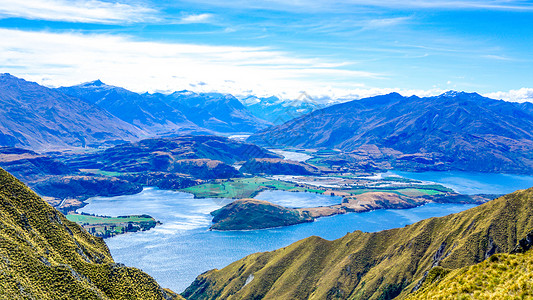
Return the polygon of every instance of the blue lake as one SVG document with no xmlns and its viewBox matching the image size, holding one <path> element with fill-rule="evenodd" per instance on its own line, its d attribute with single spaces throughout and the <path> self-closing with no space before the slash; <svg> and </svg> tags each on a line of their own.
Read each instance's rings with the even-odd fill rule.
<svg viewBox="0 0 533 300">
<path fill-rule="evenodd" d="M 121 235 L 106 240 L 115 261 L 139 268 L 151 275 L 164 287 L 168 287 L 177 292 L 182 292 L 199 274 L 214 268 L 222 268 L 232 262 L 252 253 L 273 250 L 290 244 L 301 239 L 314 235 L 330 240 L 336 239 L 356 230 L 371 232 L 404 226 L 431 217 L 442 216 L 465 210 L 475 205 L 441 204 L 429 204 L 408 210 L 380 210 L 364 213 L 353 213 L 318 219 L 314 222 L 273 229 L 230 232 L 208 231 L 212 218 L 208 213 L 232 201 L 228 199 L 195 199 L 189 194 L 146 187 L 140 194 L 114 197 L 96 197 L 88 200 L 88 205 L 78 211 L 113 216 L 133 214 L 149 214 L 164 224 L 149 231 Z M 259 194 L 258 198 L 268 199 L 281 204 L 294 207 L 305 206 L 310 203 L 326 205 L 332 201 L 339 202 L 335 197 L 305 193 L 270 192 Z"/>
<path fill-rule="evenodd" d="M 319 194 L 315 193 L 299 192 L 293 192 L 274 190 L 268 190 L 263 192 L 262 192 L 255 197 L 256 199 L 268 201 L 274 204 L 292 208 L 303 208 L 323 206 L 328 206 L 342 203 L 342 197 L 338 196 L 326 196 Z"/>
<path fill-rule="evenodd" d="M 507 194 L 522 189 L 533 187 L 533 176 L 490 173 L 462 172 L 460 171 L 434 172 L 422 172 L 418 173 L 412 172 L 390 171 L 382 175 L 385 176 L 390 174 L 416 180 L 433 182 L 441 184 L 454 190 L 459 193 L 466 194 Z"/>
</svg>

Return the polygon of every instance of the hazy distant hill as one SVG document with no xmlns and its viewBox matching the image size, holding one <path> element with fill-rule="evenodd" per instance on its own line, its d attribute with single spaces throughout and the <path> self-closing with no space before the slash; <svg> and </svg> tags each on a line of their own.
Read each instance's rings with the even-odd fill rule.
<svg viewBox="0 0 533 300">
<path fill-rule="evenodd" d="M 272 124 L 256 117 L 233 96 L 228 94 L 212 93 L 203 93 L 199 94 L 188 91 L 179 91 L 164 97 L 164 101 L 168 104 L 178 109 L 186 115 L 188 119 L 197 125 L 217 132 L 228 133 L 238 132 L 245 133 L 252 133 L 265 128 Z"/>
<path fill-rule="evenodd" d="M 278 250 L 253 254 L 235 262 L 220 270 L 212 270 L 198 276 L 182 295 L 188 299 L 382 299 L 403 298 L 421 286 L 425 291 L 426 286 L 443 278 L 449 293 L 444 292 L 434 285 L 427 295 L 432 296 L 431 292 L 440 293 L 438 299 L 462 299 L 453 290 L 469 298 L 476 291 L 481 295 L 489 295 L 495 299 L 506 299 L 507 291 L 518 291 L 517 296 L 531 291 L 530 284 L 518 286 L 512 282 L 513 276 L 525 283 L 524 277 L 532 278 L 531 259 L 522 264 L 499 264 L 487 277 L 477 276 L 478 281 L 469 276 L 453 285 L 457 272 L 452 273 L 449 280 L 445 277 L 450 271 L 473 265 L 488 259 L 493 262 L 506 256 L 490 257 L 495 253 L 506 253 L 530 249 L 532 244 L 533 228 L 533 188 L 513 193 L 460 213 L 438 218 L 430 218 L 405 227 L 371 233 L 356 231 L 336 240 L 328 241 L 315 236 L 297 242 Z M 490 286 L 499 285 L 504 289 L 489 290 Z M 428 299 L 415 294 L 413 299 Z"/>
<path fill-rule="evenodd" d="M 374 145 L 381 149 L 393 149 L 399 165 L 413 157 L 420 162 L 437 166 L 441 169 L 454 169 L 475 171 L 525 173 L 533 171 L 533 113 L 530 105 L 513 103 L 486 98 L 475 93 L 449 92 L 436 97 L 421 98 L 417 97 L 403 97 L 396 93 L 353 101 L 321 109 L 251 136 L 248 141 L 262 145 L 277 146 L 292 146 L 304 148 L 319 148 L 340 149 L 346 152 L 355 151 Z M 404 154 L 418 154 L 411 157 Z"/>
<path fill-rule="evenodd" d="M 28 147 L 34 149 L 43 149 L 73 147 L 84 147 L 88 146 L 97 147 L 107 141 L 117 143 L 138 138 L 143 132 L 139 129 L 122 121 L 101 108 L 74 97 L 68 96 L 58 91 L 41 86 L 36 83 L 26 81 L 8 74 L 0 74 L 0 146 L 9 146 Z"/>
<path fill-rule="evenodd" d="M 243 104 L 251 113 L 260 118 L 268 121 L 276 125 L 278 125 L 311 112 L 317 109 L 327 106 L 326 104 L 322 105 L 317 102 L 306 100 L 282 100 L 275 96 L 267 97 L 261 97 L 249 96 L 240 100 Z"/>
<path fill-rule="evenodd" d="M 181 111 L 167 104 L 163 100 L 147 95 L 141 95 L 119 87 L 107 85 L 99 80 L 94 81 L 70 87 L 62 87 L 57 89 L 66 94 L 83 99 L 104 109 L 124 121 L 134 125 L 148 132 L 156 134 L 174 131 L 182 131 L 201 130 L 196 125 L 188 120 Z"/>
</svg>

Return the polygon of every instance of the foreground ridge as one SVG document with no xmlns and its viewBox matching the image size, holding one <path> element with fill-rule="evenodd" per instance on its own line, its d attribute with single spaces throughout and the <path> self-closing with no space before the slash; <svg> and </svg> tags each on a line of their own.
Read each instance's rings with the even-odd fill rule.
<svg viewBox="0 0 533 300">
<path fill-rule="evenodd" d="M 508 253 L 516 249 L 517 244 L 533 230 L 533 188 L 515 192 L 466 211 L 444 217 L 427 219 L 405 227 L 373 233 L 354 232 L 334 241 L 329 241 L 316 237 L 308 238 L 276 251 L 253 254 L 233 263 L 222 270 L 211 270 L 199 276 L 183 294 L 189 299 L 391 299 L 397 297 L 403 298 L 423 286 L 425 280 L 439 268 L 452 270 L 477 264 L 497 253 Z"/>
<path fill-rule="evenodd" d="M 75 223 L 69 221 L 60 213 L 46 203 L 14 177 L 0 168 L 0 298 L 5 299 L 179 299 L 174 293 L 164 290 L 148 275 L 137 269 L 114 263 L 110 253 L 103 240 L 92 236 Z"/>
</svg>

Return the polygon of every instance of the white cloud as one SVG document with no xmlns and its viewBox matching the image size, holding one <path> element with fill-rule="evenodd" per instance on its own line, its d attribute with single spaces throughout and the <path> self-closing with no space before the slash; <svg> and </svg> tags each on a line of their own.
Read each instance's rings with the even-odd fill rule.
<svg viewBox="0 0 533 300">
<path fill-rule="evenodd" d="M 99 78 L 107 83 L 124 87 L 138 92 L 149 91 L 171 91 L 189 88 L 191 83 L 205 82 L 205 85 L 195 85 L 196 91 L 216 91 L 237 94 L 250 90 L 260 94 L 276 94 L 281 92 L 296 95 L 303 90 L 318 94 L 332 86 L 349 86 L 356 87 L 360 86 L 357 82 L 364 78 L 379 78 L 384 75 L 365 71 L 349 69 L 350 63 L 297 57 L 287 53 L 259 47 L 235 47 L 137 41 L 127 37 L 98 34 L 92 35 L 69 33 L 32 32 L 16 30 L 0 29 L 0 72 L 6 72 L 50 86 L 72 85 Z"/>
<path fill-rule="evenodd" d="M 511 90 L 507 92 L 497 92 L 485 94 L 484 96 L 495 99 L 499 99 L 514 102 L 533 102 L 533 88 L 520 88 L 522 89 L 515 90 Z"/>
<path fill-rule="evenodd" d="M 213 15 L 211 14 L 206 13 L 202 14 L 198 14 L 188 15 L 182 18 L 181 18 L 180 22 L 185 24 L 194 23 L 208 23 L 213 17 Z"/>
<path fill-rule="evenodd" d="M 153 9 L 145 7 L 132 5 L 116 2 L 106 2 L 95 0 L 77 0 L 73 1 L 63 0 L 0 0 L 0 18 L 15 17 L 40 20 L 64 21 L 69 22 L 92 23 L 112 24 L 119 23 L 131 23 L 157 20 L 156 16 L 157 11 Z"/>
</svg>

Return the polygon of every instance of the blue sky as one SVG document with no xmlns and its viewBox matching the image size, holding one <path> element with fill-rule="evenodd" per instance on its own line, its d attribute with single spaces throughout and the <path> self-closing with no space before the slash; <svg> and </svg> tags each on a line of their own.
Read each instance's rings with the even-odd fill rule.
<svg viewBox="0 0 533 300">
<path fill-rule="evenodd" d="M 463 0 L 377 1 L 360 0 L 232 1 L 201 0 L 197 1 L 170 1 L 128 0 L 104 1 L 29 0 L 21 1 L 0 0 L 0 72 L 6 72 L 50 86 L 71 85 L 100 78 L 106 83 L 122 86 L 135 91 L 170 91 L 174 90 L 217 91 L 238 94 L 276 95 L 287 98 L 296 98 L 303 90 L 316 99 L 338 98 L 349 99 L 396 91 L 406 94 L 433 95 L 449 89 L 479 92 L 493 97 L 521 101 L 533 99 L 533 3 L 529 1 L 496 0 L 492 1 Z"/>
</svg>

